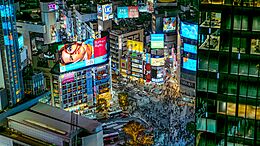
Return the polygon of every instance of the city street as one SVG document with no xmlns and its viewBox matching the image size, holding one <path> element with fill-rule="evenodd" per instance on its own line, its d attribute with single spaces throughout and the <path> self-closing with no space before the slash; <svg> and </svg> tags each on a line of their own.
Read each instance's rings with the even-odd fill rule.
<svg viewBox="0 0 260 146">
<path fill-rule="evenodd" d="M 149 87 L 145 86 L 141 87 L 138 83 L 132 82 L 128 82 L 127 86 L 123 86 L 124 88 L 120 90 L 113 88 L 116 93 L 124 91 L 128 93 L 130 102 L 128 109 L 131 117 L 138 117 L 139 119 L 143 119 L 143 121 L 147 122 L 149 128 L 153 129 L 154 137 L 155 137 L 154 141 L 154 145 L 159 146 L 165 145 L 166 146 L 175 146 L 194 145 L 194 135 L 185 129 L 188 122 L 195 122 L 194 111 L 194 106 L 190 106 L 190 104 L 187 104 L 180 98 L 169 100 L 170 99 L 165 99 L 162 91 L 168 87 L 161 86 L 158 88 Z M 121 88 L 122 86 L 124 80 L 123 79 L 120 83 Z M 149 88 L 145 92 L 144 88 Z M 181 106 L 179 105 L 181 100 Z"/>
</svg>

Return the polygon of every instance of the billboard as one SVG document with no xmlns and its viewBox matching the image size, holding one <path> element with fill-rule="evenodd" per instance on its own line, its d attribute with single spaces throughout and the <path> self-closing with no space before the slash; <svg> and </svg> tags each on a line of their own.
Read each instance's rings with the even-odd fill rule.
<svg viewBox="0 0 260 146">
<path fill-rule="evenodd" d="M 170 32 L 174 32 L 176 29 L 176 17 L 170 17 L 168 18 L 163 18 L 163 32 L 167 32 L 166 33 Z"/>
<path fill-rule="evenodd" d="M 164 66 L 165 62 L 164 58 L 151 58 L 151 65 L 154 66 Z"/>
<path fill-rule="evenodd" d="M 112 5 L 112 3 L 108 4 L 102 5 L 102 20 L 105 21 L 113 18 Z"/>
<path fill-rule="evenodd" d="M 138 52 L 143 52 L 143 42 L 129 40 L 127 42 L 127 47 L 129 51 Z"/>
<path fill-rule="evenodd" d="M 100 20 L 105 21 L 113 18 L 113 16 L 112 3 L 107 4 L 101 5 L 97 4 L 97 18 Z"/>
<path fill-rule="evenodd" d="M 106 61 L 107 61 L 108 58 L 107 53 L 107 37 L 102 37 L 104 38 L 101 38 L 94 40 L 94 59 L 95 57 L 94 62 L 96 64 L 102 63 Z"/>
<path fill-rule="evenodd" d="M 147 12 L 148 10 L 148 6 L 147 5 L 143 3 L 139 3 L 138 6 L 139 12 Z"/>
<path fill-rule="evenodd" d="M 97 4 L 97 18 L 100 20 L 102 20 L 102 5 Z"/>
<path fill-rule="evenodd" d="M 128 7 L 117 7 L 117 18 L 128 18 Z"/>
<path fill-rule="evenodd" d="M 192 24 L 187 24 L 183 22 L 181 22 L 180 35 L 183 37 L 191 39 L 197 40 L 198 34 L 198 25 Z"/>
<path fill-rule="evenodd" d="M 151 34 L 151 48 L 164 48 L 164 34 Z"/>
<path fill-rule="evenodd" d="M 183 58 L 183 68 L 188 70 L 195 71 L 196 71 L 196 67 L 197 65 L 196 60 L 184 57 Z"/>
<path fill-rule="evenodd" d="M 75 77 L 74 72 L 70 72 L 72 73 L 67 73 L 60 76 L 61 80 L 62 85 L 63 84 L 73 82 L 75 81 Z"/>
<path fill-rule="evenodd" d="M 151 64 L 147 63 L 145 66 L 145 76 L 146 82 L 150 82 L 151 80 Z"/>
<path fill-rule="evenodd" d="M 197 54 L 197 46 L 195 45 L 188 44 L 184 43 L 184 51 L 187 52 Z"/>
<path fill-rule="evenodd" d="M 128 17 L 131 18 L 138 18 L 139 16 L 138 6 L 129 6 L 128 9 Z"/>
<path fill-rule="evenodd" d="M 94 52 L 93 45 L 94 41 L 93 39 L 89 39 L 84 42 L 76 42 L 69 44 L 58 45 L 58 49 L 60 60 L 60 72 L 64 72 L 73 70 L 84 67 L 89 66 L 94 64 Z"/>
<path fill-rule="evenodd" d="M 147 0 L 147 11 L 151 13 L 155 12 L 154 11 L 154 0 Z"/>
<path fill-rule="evenodd" d="M 48 10 L 49 12 L 54 11 L 58 9 L 58 6 L 54 3 L 49 3 L 48 6 Z"/>
</svg>

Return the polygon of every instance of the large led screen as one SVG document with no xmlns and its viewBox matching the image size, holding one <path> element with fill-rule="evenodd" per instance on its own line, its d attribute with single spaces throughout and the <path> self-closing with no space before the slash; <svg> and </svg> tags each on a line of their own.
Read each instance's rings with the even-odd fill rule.
<svg viewBox="0 0 260 146">
<path fill-rule="evenodd" d="M 104 62 L 107 61 L 108 58 L 107 53 L 107 37 L 103 37 L 103 38 L 96 39 L 94 42 L 94 59 L 95 57 L 94 62 L 95 64 L 99 64 Z"/>
<path fill-rule="evenodd" d="M 117 17 L 120 18 L 128 18 L 128 7 L 117 7 Z"/>
<path fill-rule="evenodd" d="M 164 18 L 163 21 L 163 32 L 167 32 L 166 33 L 170 32 L 174 32 L 176 29 L 176 17 L 170 17 L 168 18 Z"/>
<path fill-rule="evenodd" d="M 154 66 L 164 66 L 165 62 L 164 58 L 151 58 L 151 65 Z"/>
<path fill-rule="evenodd" d="M 196 64 L 197 66 L 196 60 L 184 57 L 183 60 L 183 68 L 188 70 L 195 71 L 196 71 Z"/>
<path fill-rule="evenodd" d="M 128 17 L 131 18 L 138 18 L 139 16 L 138 6 L 129 6 L 128 9 Z"/>
<path fill-rule="evenodd" d="M 154 11 L 154 0 L 147 0 L 147 10 L 149 13 L 153 13 Z"/>
<path fill-rule="evenodd" d="M 184 51 L 187 52 L 197 54 L 197 46 L 195 45 L 188 44 L 184 43 Z"/>
<path fill-rule="evenodd" d="M 66 44 L 58 46 L 58 50 L 60 58 L 60 72 L 64 72 L 73 70 L 84 67 L 89 66 L 94 64 L 94 51 L 93 46 L 94 40 L 92 39 L 88 39 L 87 41 L 83 42 L 77 42 L 69 44 Z"/>
<path fill-rule="evenodd" d="M 129 40 L 127 42 L 127 47 L 129 51 L 138 52 L 143 52 L 143 42 Z"/>
<path fill-rule="evenodd" d="M 180 33 L 181 31 L 181 36 L 187 38 L 197 40 L 198 34 L 198 25 L 193 24 L 189 24 L 181 22 L 181 28 Z"/>
<path fill-rule="evenodd" d="M 102 5 L 102 9 L 103 11 L 102 14 L 103 12 L 102 17 L 103 21 L 105 21 L 113 18 L 112 5 L 112 3 L 108 4 Z"/>
<path fill-rule="evenodd" d="M 151 48 L 164 48 L 164 34 L 151 34 Z"/>
</svg>

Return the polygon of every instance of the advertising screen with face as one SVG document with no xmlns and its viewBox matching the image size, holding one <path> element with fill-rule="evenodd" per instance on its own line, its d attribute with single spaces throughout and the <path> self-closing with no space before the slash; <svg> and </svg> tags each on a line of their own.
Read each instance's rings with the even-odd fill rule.
<svg viewBox="0 0 260 146">
<path fill-rule="evenodd" d="M 153 13 L 154 11 L 154 0 L 147 0 L 147 10 L 149 13 Z"/>
<path fill-rule="evenodd" d="M 117 7 L 117 17 L 120 18 L 128 18 L 128 7 Z"/>
<path fill-rule="evenodd" d="M 94 64 L 94 54 L 93 39 L 88 39 L 87 41 L 83 42 L 76 42 L 69 44 L 62 45 L 58 46 L 58 48 L 60 59 L 60 72 L 64 72 L 73 70 L 84 67 L 89 66 Z"/>
<path fill-rule="evenodd" d="M 166 33 L 170 32 L 174 32 L 176 29 L 176 17 L 172 17 L 168 18 L 164 18 L 163 21 L 163 32 L 167 32 Z"/>
<path fill-rule="evenodd" d="M 184 57 L 183 60 L 183 68 L 188 70 L 195 71 L 196 71 L 196 67 L 197 63 L 196 65 L 196 60 L 195 60 L 188 58 Z"/>
<path fill-rule="evenodd" d="M 181 36 L 187 38 L 197 40 L 198 34 L 198 25 L 185 23 L 181 22 L 181 26 L 180 31 Z"/>
<path fill-rule="evenodd" d="M 103 62 L 107 61 L 108 58 L 107 53 L 107 37 L 103 37 L 103 38 L 96 39 L 94 42 L 94 53 L 95 51 L 94 55 L 95 59 L 94 59 L 95 64 L 103 63 Z"/>
<path fill-rule="evenodd" d="M 128 9 L 128 17 L 131 18 L 138 18 L 139 16 L 138 6 L 129 6 Z"/>
</svg>

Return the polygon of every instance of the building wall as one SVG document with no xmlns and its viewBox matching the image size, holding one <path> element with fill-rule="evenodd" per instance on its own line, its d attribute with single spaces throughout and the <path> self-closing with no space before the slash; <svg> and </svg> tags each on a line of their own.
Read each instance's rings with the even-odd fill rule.
<svg viewBox="0 0 260 146">
<path fill-rule="evenodd" d="M 103 131 L 101 131 L 95 134 L 93 134 L 89 136 L 85 137 L 82 138 L 82 145 L 85 146 L 102 146 L 104 145 L 103 140 Z"/>
<path fill-rule="evenodd" d="M 63 145 L 63 141 L 66 141 L 62 138 L 57 136 L 52 133 L 44 132 L 46 131 L 39 130 L 35 128 L 30 127 L 23 124 L 17 123 L 19 122 L 11 121 L 9 119 L 8 126 L 8 127 L 12 128 L 24 134 L 40 140 L 46 141 L 46 142 L 55 144 L 56 145 L 62 146 Z"/>
</svg>

